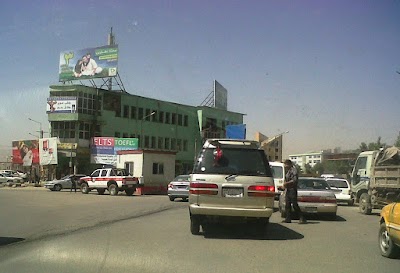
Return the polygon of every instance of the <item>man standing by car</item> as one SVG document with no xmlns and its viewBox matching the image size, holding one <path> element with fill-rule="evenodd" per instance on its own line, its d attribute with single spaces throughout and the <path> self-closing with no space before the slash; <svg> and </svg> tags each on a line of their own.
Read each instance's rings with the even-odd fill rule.
<svg viewBox="0 0 400 273">
<path fill-rule="evenodd" d="M 73 174 L 70 178 L 71 182 L 71 189 L 70 191 L 71 193 L 74 188 L 76 194 L 77 189 L 76 191 L 76 178 Z"/>
<path fill-rule="evenodd" d="M 306 220 L 304 216 L 299 207 L 297 199 L 297 193 L 298 173 L 296 168 L 293 164 L 291 160 L 288 159 L 283 162 L 287 171 L 285 177 L 285 181 L 283 185 L 286 191 L 285 200 L 285 210 L 286 218 L 282 221 L 285 223 L 291 223 L 291 207 L 293 206 L 294 211 L 298 214 L 300 218 L 299 220 L 299 224 L 305 224 Z"/>
</svg>

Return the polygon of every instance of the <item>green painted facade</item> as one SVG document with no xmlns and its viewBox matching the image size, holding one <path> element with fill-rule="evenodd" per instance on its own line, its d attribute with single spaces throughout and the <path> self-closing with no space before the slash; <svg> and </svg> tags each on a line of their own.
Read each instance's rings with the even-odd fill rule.
<svg viewBox="0 0 400 273">
<path fill-rule="evenodd" d="M 176 152 L 176 174 L 185 173 L 191 170 L 195 156 L 206 138 L 219 137 L 225 137 L 225 126 L 232 124 L 243 124 L 243 114 L 204 106 L 191 106 L 134 95 L 119 91 L 113 91 L 80 85 L 51 85 L 50 90 L 50 98 L 69 97 L 77 97 L 76 113 L 48 113 L 48 119 L 50 123 L 52 136 L 58 136 L 61 143 L 77 143 L 75 163 L 80 171 L 85 172 L 94 167 L 88 164 L 90 157 L 89 147 L 91 138 L 96 136 L 103 137 L 138 138 L 140 148 Z"/>
</svg>

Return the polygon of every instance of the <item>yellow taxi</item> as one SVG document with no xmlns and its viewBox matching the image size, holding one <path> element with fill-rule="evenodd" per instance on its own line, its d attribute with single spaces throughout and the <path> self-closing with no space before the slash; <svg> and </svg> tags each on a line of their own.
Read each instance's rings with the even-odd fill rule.
<svg viewBox="0 0 400 273">
<path fill-rule="evenodd" d="M 380 222 L 379 237 L 379 245 L 382 256 L 390 258 L 395 258 L 400 256 L 400 202 L 392 203 L 384 207 L 381 212 Z"/>
</svg>

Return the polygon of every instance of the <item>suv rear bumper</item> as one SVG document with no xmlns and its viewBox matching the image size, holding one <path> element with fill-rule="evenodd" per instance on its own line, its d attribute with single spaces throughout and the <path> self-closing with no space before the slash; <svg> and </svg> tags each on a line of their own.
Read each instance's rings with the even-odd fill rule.
<svg viewBox="0 0 400 273">
<path fill-rule="evenodd" d="M 247 217 L 270 218 L 273 212 L 273 208 L 265 208 L 261 209 L 251 208 L 227 208 L 219 207 L 199 206 L 195 204 L 190 204 L 189 209 L 191 214 L 196 215 L 224 216 Z"/>
</svg>

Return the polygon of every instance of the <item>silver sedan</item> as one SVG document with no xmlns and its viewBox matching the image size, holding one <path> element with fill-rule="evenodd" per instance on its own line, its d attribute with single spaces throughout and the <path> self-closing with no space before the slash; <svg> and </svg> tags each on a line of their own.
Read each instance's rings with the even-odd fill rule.
<svg viewBox="0 0 400 273">
<path fill-rule="evenodd" d="M 176 197 L 177 198 L 182 198 L 183 202 L 187 200 L 189 196 L 190 180 L 190 176 L 188 175 L 180 175 L 173 179 L 174 180 L 169 183 L 168 188 L 168 194 L 170 201 L 174 201 Z"/>
<path fill-rule="evenodd" d="M 86 176 L 87 175 L 81 174 L 77 174 L 73 175 L 69 175 L 65 176 L 58 180 L 47 181 L 44 186 L 46 188 L 51 190 L 52 191 L 60 191 L 63 189 L 71 189 L 72 185 L 71 179 L 73 176 L 76 180 L 77 185 L 79 180 L 79 179 Z M 78 189 L 78 184 L 77 187 Z"/>
<path fill-rule="evenodd" d="M 324 179 L 320 178 L 304 177 L 300 177 L 298 181 L 298 203 L 300 208 L 303 213 L 310 214 L 326 215 L 332 220 L 336 219 L 337 213 L 337 201 L 335 195 L 335 193 Z M 279 209 L 281 213 L 281 217 L 285 218 L 286 215 L 285 210 L 285 192 L 282 193 L 279 200 Z"/>
</svg>

